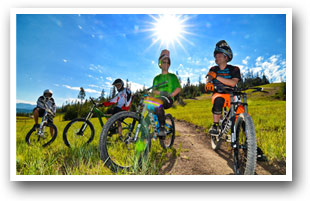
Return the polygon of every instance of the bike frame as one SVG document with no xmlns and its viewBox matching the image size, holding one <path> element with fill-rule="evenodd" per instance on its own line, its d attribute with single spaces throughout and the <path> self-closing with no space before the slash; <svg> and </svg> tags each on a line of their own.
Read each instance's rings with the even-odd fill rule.
<svg viewBox="0 0 310 201">
<path fill-rule="evenodd" d="M 157 137 L 157 135 L 159 131 L 159 124 L 157 115 L 148 111 L 147 106 L 148 105 L 143 104 L 144 98 L 148 96 L 146 95 L 144 95 L 144 96 L 140 101 L 137 109 L 136 112 L 139 116 L 139 124 L 137 125 L 137 129 L 134 138 L 134 140 L 136 143 L 138 136 L 139 133 L 142 125 L 142 131 L 145 131 L 144 135 L 148 135 L 150 134 L 149 125 L 151 125 L 155 133 Z M 164 82 L 149 88 L 144 91 L 149 91 L 150 89 L 155 88 L 163 84 L 167 83 L 167 81 Z M 142 113 L 141 110 L 141 105 L 143 105 Z M 135 122 L 132 124 L 135 125 Z M 156 123 L 157 121 L 157 125 Z M 131 131 L 132 133 L 132 130 Z"/>
<path fill-rule="evenodd" d="M 103 117 L 108 118 L 109 116 L 100 111 L 96 106 L 96 105 L 92 98 L 90 99 L 93 104 L 93 105 L 90 111 L 86 117 L 86 121 L 91 119 L 94 113 L 94 112 L 98 115 L 98 119 L 102 128 L 104 125 L 102 118 Z M 80 130 L 80 133 L 83 133 L 85 130 L 87 126 L 87 124 L 88 123 L 84 122 Z"/>
<path fill-rule="evenodd" d="M 233 148 L 237 148 L 236 145 L 236 128 L 235 124 L 237 116 L 237 115 L 236 111 L 239 106 L 243 106 L 244 108 L 244 113 L 248 114 L 248 113 L 247 94 L 242 92 L 230 92 L 230 106 L 229 110 L 225 116 L 224 115 L 223 121 L 227 121 L 230 120 L 231 126 L 230 125 L 231 135 L 231 144 Z M 239 100 L 241 99 L 241 102 L 237 101 L 234 101 L 234 96 L 236 96 L 238 101 Z M 223 135 L 222 131 L 224 130 L 223 125 L 221 125 L 221 135 Z"/>
</svg>

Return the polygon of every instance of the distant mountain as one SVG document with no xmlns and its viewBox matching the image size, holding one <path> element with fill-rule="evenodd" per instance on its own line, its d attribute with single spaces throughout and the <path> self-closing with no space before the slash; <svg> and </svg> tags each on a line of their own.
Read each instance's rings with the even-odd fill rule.
<svg viewBox="0 0 310 201">
<path fill-rule="evenodd" d="M 17 103 L 16 106 L 16 112 L 19 113 L 31 113 L 32 111 L 36 106 L 36 105 L 29 104 L 23 103 Z"/>
</svg>

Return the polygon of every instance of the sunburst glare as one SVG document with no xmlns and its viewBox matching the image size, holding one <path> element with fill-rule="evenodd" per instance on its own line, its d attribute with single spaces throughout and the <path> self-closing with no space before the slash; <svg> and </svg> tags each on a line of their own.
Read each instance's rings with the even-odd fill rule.
<svg viewBox="0 0 310 201">
<path fill-rule="evenodd" d="M 152 25 L 152 28 L 147 30 L 153 32 L 151 36 L 153 41 L 149 47 L 149 48 L 156 44 L 157 43 L 159 43 L 159 48 L 171 48 L 172 46 L 174 49 L 177 43 L 185 52 L 185 49 L 181 41 L 185 41 L 192 45 L 194 45 L 192 42 L 185 38 L 185 35 L 192 34 L 185 29 L 191 26 L 187 24 L 186 23 L 189 18 L 184 15 L 180 15 L 164 14 L 165 15 L 160 15 L 156 17 L 152 15 L 151 16 L 154 21 L 149 23 Z"/>
</svg>

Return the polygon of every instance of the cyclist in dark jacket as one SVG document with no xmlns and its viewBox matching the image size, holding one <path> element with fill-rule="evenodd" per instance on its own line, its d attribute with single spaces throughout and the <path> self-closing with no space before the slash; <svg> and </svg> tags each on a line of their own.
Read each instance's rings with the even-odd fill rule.
<svg viewBox="0 0 310 201">
<path fill-rule="evenodd" d="M 218 65 L 210 68 L 207 78 L 206 90 L 218 92 L 213 94 L 212 101 L 213 99 L 213 106 L 212 110 L 213 116 L 213 124 L 209 131 L 210 134 L 219 134 L 219 122 L 222 115 L 222 112 L 225 100 L 221 95 L 224 87 L 235 87 L 239 80 L 241 79 L 240 70 L 238 67 L 226 64 L 232 60 L 233 56 L 232 50 L 225 40 L 220 40 L 216 45 L 214 52 L 215 63 Z"/>
</svg>

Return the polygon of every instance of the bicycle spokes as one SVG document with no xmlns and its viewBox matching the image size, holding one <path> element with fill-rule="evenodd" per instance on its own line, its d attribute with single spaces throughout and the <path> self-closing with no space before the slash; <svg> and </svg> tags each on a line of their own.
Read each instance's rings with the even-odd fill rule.
<svg viewBox="0 0 310 201">
<path fill-rule="evenodd" d="M 92 131 L 90 127 L 83 122 L 76 122 L 70 126 L 67 131 L 66 134 L 67 139 L 71 146 L 81 146 L 87 143 L 89 143 L 88 142 L 92 135 Z"/>
<path fill-rule="evenodd" d="M 106 144 L 107 152 L 110 158 L 115 164 L 119 166 L 124 167 L 134 166 L 142 152 L 143 152 L 145 148 L 147 143 L 145 139 L 142 134 L 142 129 L 137 131 L 137 125 L 135 119 L 131 117 L 127 117 L 121 121 L 115 121 L 110 128 L 107 135 Z M 138 140 L 136 141 L 134 140 L 134 136 L 136 132 L 138 132 Z"/>
</svg>

